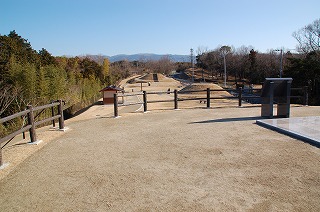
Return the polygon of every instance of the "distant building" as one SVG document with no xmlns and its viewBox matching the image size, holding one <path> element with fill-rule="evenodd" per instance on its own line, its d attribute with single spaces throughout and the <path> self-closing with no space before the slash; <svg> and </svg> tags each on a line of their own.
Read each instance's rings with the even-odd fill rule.
<svg viewBox="0 0 320 212">
<path fill-rule="evenodd" d="M 99 91 L 100 92 L 102 92 L 103 102 L 103 104 L 113 104 L 114 102 L 114 94 L 117 93 L 121 92 L 124 90 L 120 88 L 115 86 L 108 86 Z"/>
</svg>

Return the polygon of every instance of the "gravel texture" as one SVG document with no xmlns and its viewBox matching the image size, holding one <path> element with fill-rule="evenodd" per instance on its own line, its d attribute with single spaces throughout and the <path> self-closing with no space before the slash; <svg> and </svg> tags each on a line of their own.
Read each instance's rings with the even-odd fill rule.
<svg viewBox="0 0 320 212">
<path fill-rule="evenodd" d="M 26 148 L 38 148 L 15 165 L 9 164 L 12 168 L 9 173 L 3 174 L 8 168 L 1 170 L 3 176 L 0 182 L 0 211 L 180 211 L 320 211 L 320 149 L 314 146 L 256 125 L 255 121 L 260 118 L 260 108 L 245 106 L 240 108 L 236 106 L 173 110 L 152 110 L 148 112 L 124 113 L 118 118 L 113 118 L 111 106 L 95 105 L 79 117 L 66 121 L 66 126 L 70 128 L 67 132 L 57 132 L 44 129 L 38 134 L 44 141 L 41 147 L 33 146 Z M 291 117 L 320 115 L 320 107 L 309 107 L 291 106 Z M 25 148 L 26 145 L 18 145 L 4 149 L 4 159 L 10 161 L 15 150 Z"/>
</svg>

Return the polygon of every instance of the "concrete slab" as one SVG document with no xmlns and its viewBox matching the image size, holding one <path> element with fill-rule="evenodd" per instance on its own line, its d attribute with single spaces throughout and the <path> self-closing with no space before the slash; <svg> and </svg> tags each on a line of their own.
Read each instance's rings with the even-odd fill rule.
<svg viewBox="0 0 320 212">
<path fill-rule="evenodd" d="M 307 117 L 296 117 L 292 118 L 270 119 L 258 120 L 255 122 L 259 125 L 276 131 L 293 137 L 304 141 L 312 143 L 318 146 L 320 146 L 320 116 L 311 116 Z"/>
</svg>

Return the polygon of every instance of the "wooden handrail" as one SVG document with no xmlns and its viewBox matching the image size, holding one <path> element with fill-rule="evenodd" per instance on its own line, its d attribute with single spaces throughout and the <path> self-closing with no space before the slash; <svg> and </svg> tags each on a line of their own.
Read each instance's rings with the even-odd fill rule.
<svg viewBox="0 0 320 212">
<path fill-rule="evenodd" d="M 27 131 L 33 126 L 30 125 L 28 125 L 24 127 L 4 137 L 0 139 L 0 144 L 3 142 L 7 141 L 8 140 L 9 140 L 17 135 Z"/>
<path fill-rule="evenodd" d="M 35 111 L 44 109 L 49 108 L 56 106 L 60 104 L 61 103 L 57 102 L 55 103 L 51 103 L 46 105 L 34 107 L 33 110 Z"/>
<path fill-rule="evenodd" d="M 37 126 L 50 121 L 57 119 L 61 117 L 61 115 L 58 115 L 48 118 L 45 119 L 34 123 L 35 126 Z"/>
<path fill-rule="evenodd" d="M 257 99 L 261 96 L 246 96 L 246 92 L 260 91 L 263 90 L 259 88 L 231 89 L 212 89 L 208 88 L 204 90 L 200 90 L 178 91 L 176 90 L 172 91 L 150 92 L 143 91 L 143 93 L 126 95 L 119 95 L 120 97 L 125 96 L 134 96 L 143 95 L 145 101 L 141 102 L 122 104 L 118 104 L 118 95 L 114 95 L 114 113 L 116 118 L 119 114 L 118 107 L 121 106 L 127 106 L 131 105 L 144 104 L 144 113 L 147 109 L 147 103 L 174 102 L 174 109 L 178 109 L 178 101 L 201 100 L 206 100 L 207 108 L 210 108 L 210 99 L 238 99 L 238 106 L 241 107 L 242 105 L 242 100 L 247 99 Z M 167 100 L 156 100 L 146 101 L 146 95 L 159 94 L 172 94 L 173 93 L 175 98 Z M 206 97 L 183 98 L 178 98 L 178 94 L 195 93 L 198 92 L 206 92 Z M 290 88 L 293 90 L 300 90 L 304 91 L 303 96 L 290 96 L 290 98 L 303 98 L 304 105 L 307 105 L 308 99 L 308 95 L 306 86 L 302 88 Z M 240 94 L 236 96 L 218 96 L 220 97 L 211 96 L 211 92 L 222 92 L 220 91 L 236 92 Z"/>
<path fill-rule="evenodd" d="M 0 119 L 0 124 L 4 123 L 5 122 L 9 121 L 15 118 L 23 116 L 29 113 L 31 111 L 29 110 L 25 110 L 14 114 Z"/>
<path fill-rule="evenodd" d="M 33 143 L 37 142 L 36 133 L 36 126 L 38 126 L 44 123 L 55 120 L 55 119 L 59 119 L 59 129 L 64 129 L 64 121 L 62 103 L 64 102 L 61 100 L 56 101 L 58 102 L 51 103 L 46 105 L 34 107 L 32 105 L 28 105 L 26 110 L 22 111 L 6 117 L 0 119 L 0 124 L 7 122 L 15 118 L 27 115 L 28 119 L 28 125 L 25 126 L 20 129 L 15 131 L 10 134 L 0 138 L 0 144 L 6 141 L 8 141 L 4 146 L 8 143 L 17 135 L 24 132 L 29 131 L 29 135 L 30 137 L 31 143 Z M 58 114 L 56 115 L 54 114 L 53 109 L 52 110 L 51 117 L 38 121 L 34 121 L 34 111 L 48 109 L 46 108 L 51 108 L 56 107 L 54 106 L 58 106 Z M 3 164 L 2 157 L 2 148 L 0 145 L 0 166 L 4 165 Z"/>
</svg>

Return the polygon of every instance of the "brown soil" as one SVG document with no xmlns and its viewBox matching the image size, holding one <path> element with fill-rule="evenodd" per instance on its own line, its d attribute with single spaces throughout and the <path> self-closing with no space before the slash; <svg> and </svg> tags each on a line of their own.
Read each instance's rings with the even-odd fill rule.
<svg viewBox="0 0 320 212">
<path fill-rule="evenodd" d="M 192 84 L 187 86 L 180 90 L 181 91 L 185 92 L 197 90 L 207 90 L 205 89 L 210 88 L 212 90 L 223 90 L 223 88 L 216 84 L 208 83 L 194 83 Z M 225 91 L 214 91 L 213 93 L 215 97 L 222 96 L 231 96 L 231 94 Z M 202 92 L 199 93 L 206 93 L 206 91 Z"/>
<path fill-rule="evenodd" d="M 157 73 L 151 73 L 147 74 L 141 77 L 140 79 L 143 80 L 148 81 L 152 81 L 156 78 L 159 82 L 164 81 L 168 81 L 168 78 L 170 81 L 170 79 L 161 74 Z M 154 76 L 155 75 L 157 76 Z"/>
</svg>

